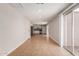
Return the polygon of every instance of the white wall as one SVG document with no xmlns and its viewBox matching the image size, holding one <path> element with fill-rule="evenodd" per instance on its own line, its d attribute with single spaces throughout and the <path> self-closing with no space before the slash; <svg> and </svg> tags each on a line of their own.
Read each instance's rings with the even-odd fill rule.
<svg viewBox="0 0 79 59">
<path fill-rule="evenodd" d="M 21 15 L 18 11 L 7 4 L 0 4 L 0 55 L 2 52 L 2 55 L 4 55 L 10 52 L 20 45 L 22 43 L 29 38 L 30 38 L 30 22 Z"/>
<path fill-rule="evenodd" d="M 59 32 L 60 34 L 59 29 L 59 16 L 57 16 L 57 17 L 50 22 L 49 21 L 48 27 L 49 25 L 49 37 L 50 37 L 54 40 L 59 44 L 60 44 L 60 41 Z"/>
</svg>

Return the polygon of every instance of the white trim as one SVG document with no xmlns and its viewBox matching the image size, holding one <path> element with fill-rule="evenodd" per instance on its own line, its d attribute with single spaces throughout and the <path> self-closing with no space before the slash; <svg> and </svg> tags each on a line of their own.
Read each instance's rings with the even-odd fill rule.
<svg viewBox="0 0 79 59">
<path fill-rule="evenodd" d="M 66 28 L 66 32 L 63 33 L 66 33 L 66 37 L 63 39 L 66 39 L 66 47 L 67 45 L 67 38 L 68 40 L 67 36 L 68 32 L 67 31 L 68 27 L 67 29 L 67 24 L 68 20 L 67 19 L 67 15 L 66 17 L 65 21 L 66 19 L 66 25 L 65 23 L 66 27 L 65 30 Z"/>
<path fill-rule="evenodd" d="M 46 29 L 47 40 L 48 38 L 49 40 L 49 26 L 47 24 Z"/>
<path fill-rule="evenodd" d="M 73 20 L 72 25 L 73 25 L 72 30 L 73 32 L 72 33 L 73 45 L 73 54 L 74 52 L 74 11 L 71 13 L 73 13 L 73 17 L 72 22 Z"/>
<path fill-rule="evenodd" d="M 64 23 L 63 14 L 60 15 L 60 21 L 59 19 L 60 23 L 58 24 L 60 24 L 59 28 L 60 26 L 60 35 L 59 33 L 60 39 L 60 44 L 62 48 L 64 44 L 63 45 L 64 39 L 64 24 L 63 26 Z"/>
<path fill-rule="evenodd" d="M 18 45 L 18 46 L 11 50 L 6 54 L 4 55 L 6 56 L 16 49 L 20 46 L 26 41 L 31 38 L 26 38 L 28 39 L 24 38 L 27 40 L 25 40 Z"/>
<path fill-rule="evenodd" d="M 63 14 L 76 5 L 78 4 L 76 3 L 74 3 L 71 5 L 60 14 Z"/>
<path fill-rule="evenodd" d="M 59 42 L 55 40 L 55 38 L 53 36 L 49 35 L 49 37 L 53 40 L 60 46 L 61 46 Z"/>
</svg>

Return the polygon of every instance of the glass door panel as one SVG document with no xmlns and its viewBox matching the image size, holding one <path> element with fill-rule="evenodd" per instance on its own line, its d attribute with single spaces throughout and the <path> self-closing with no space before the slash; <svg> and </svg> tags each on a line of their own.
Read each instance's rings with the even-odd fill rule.
<svg viewBox="0 0 79 59">
<path fill-rule="evenodd" d="M 65 38 L 64 43 L 64 47 L 71 52 L 73 52 L 73 42 L 72 33 L 73 35 L 72 31 L 73 25 L 72 27 L 73 23 L 72 25 L 73 21 L 72 23 L 73 15 L 73 13 L 72 12 L 64 16 L 65 20 L 64 18 L 64 40 Z"/>
<path fill-rule="evenodd" d="M 75 55 L 79 55 L 79 12 L 74 12 L 74 53 Z"/>
</svg>

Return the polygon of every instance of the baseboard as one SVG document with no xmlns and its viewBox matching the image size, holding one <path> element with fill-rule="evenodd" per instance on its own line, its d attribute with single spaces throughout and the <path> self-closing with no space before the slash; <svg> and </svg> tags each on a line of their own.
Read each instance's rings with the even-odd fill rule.
<svg viewBox="0 0 79 59">
<path fill-rule="evenodd" d="M 0 56 L 6 56 L 7 52 L 8 51 L 2 50 L 0 50 Z"/>
<path fill-rule="evenodd" d="M 54 37 L 49 35 L 49 39 L 50 38 L 56 43 L 60 46 L 59 42 L 56 41 Z"/>
<path fill-rule="evenodd" d="M 26 39 L 18 45 L 18 46 L 11 50 L 6 54 L 4 55 L 7 56 L 12 52 L 22 45 L 23 43 L 29 39 L 31 38 L 26 38 L 28 39 L 24 38 Z"/>
<path fill-rule="evenodd" d="M 64 49 L 65 49 L 73 56 L 77 56 L 74 54 L 68 49 L 64 47 Z"/>
</svg>

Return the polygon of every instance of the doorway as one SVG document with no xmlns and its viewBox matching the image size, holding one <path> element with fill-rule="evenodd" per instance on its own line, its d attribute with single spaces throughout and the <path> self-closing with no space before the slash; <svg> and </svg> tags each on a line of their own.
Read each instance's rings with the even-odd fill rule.
<svg viewBox="0 0 79 59">
<path fill-rule="evenodd" d="M 34 24 L 36 25 L 32 25 L 31 28 L 31 36 L 36 35 L 46 35 L 46 29 L 47 31 L 46 26 L 47 25 L 40 25 Z"/>
</svg>

